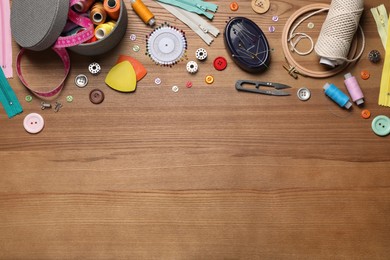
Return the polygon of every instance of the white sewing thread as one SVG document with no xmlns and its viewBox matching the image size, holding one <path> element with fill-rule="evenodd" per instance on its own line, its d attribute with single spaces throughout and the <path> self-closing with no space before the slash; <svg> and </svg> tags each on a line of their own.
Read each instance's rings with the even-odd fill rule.
<svg viewBox="0 0 390 260">
<path fill-rule="evenodd" d="M 319 37 L 315 46 L 315 52 L 320 56 L 327 59 L 335 61 L 338 65 L 344 62 L 353 62 L 360 58 L 364 50 L 365 40 L 363 31 L 359 25 L 359 21 L 364 8 L 363 5 L 363 0 L 332 0 L 327 17 L 321 29 Z M 351 60 L 347 58 L 352 40 L 357 30 L 359 27 L 362 35 L 362 48 L 359 54 Z"/>
</svg>

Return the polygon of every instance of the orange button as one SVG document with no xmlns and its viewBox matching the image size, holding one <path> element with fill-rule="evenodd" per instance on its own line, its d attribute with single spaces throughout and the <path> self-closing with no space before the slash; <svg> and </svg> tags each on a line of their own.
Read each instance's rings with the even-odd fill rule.
<svg viewBox="0 0 390 260">
<path fill-rule="evenodd" d="M 362 118 L 366 119 L 370 118 L 371 113 L 370 112 L 369 110 L 365 109 L 361 112 L 361 114 Z"/>
<path fill-rule="evenodd" d="M 214 81 L 214 77 L 210 75 L 208 75 L 207 77 L 206 75 L 205 82 L 208 84 L 212 84 Z"/>
<path fill-rule="evenodd" d="M 232 2 L 230 5 L 231 12 L 232 11 L 237 11 L 239 7 L 238 3 L 236 2 Z"/>
<path fill-rule="evenodd" d="M 362 70 L 360 74 L 361 74 L 361 78 L 364 80 L 367 80 L 370 76 L 370 74 L 368 70 Z"/>
</svg>

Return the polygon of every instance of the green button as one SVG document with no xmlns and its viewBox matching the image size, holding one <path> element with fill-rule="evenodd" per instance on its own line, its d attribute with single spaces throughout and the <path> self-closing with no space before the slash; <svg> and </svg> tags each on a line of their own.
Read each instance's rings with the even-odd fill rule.
<svg viewBox="0 0 390 260">
<path fill-rule="evenodd" d="M 25 99 L 27 102 L 31 102 L 33 98 L 32 97 L 31 95 L 27 95 L 25 98 Z"/>
<path fill-rule="evenodd" d="M 372 122 L 372 129 L 376 135 L 377 134 L 379 136 L 385 136 L 389 134 L 390 132 L 390 118 L 386 116 L 382 115 L 378 115 L 380 116 L 375 117 Z"/>
</svg>

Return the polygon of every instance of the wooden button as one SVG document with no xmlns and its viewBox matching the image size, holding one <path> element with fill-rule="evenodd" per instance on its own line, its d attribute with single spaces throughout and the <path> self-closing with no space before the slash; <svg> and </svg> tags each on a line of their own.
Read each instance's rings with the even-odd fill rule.
<svg viewBox="0 0 390 260">
<path fill-rule="evenodd" d="M 269 0 L 252 0 L 252 9 L 257 13 L 261 14 L 267 12 L 270 7 L 270 3 Z"/>
<path fill-rule="evenodd" d="M 91 91 L 89 97 L 90 101 L 94 104 L 99 104 L 103 102 L 104 98 L 104 94 L 101 90 L 97 89 L 95 89 Z"/>
</svg>

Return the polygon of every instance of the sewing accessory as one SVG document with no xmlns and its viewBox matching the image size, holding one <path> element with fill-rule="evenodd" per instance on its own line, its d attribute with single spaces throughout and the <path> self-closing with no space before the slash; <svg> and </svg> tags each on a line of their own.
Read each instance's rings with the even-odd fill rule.
<svg viewBox="0 0 390 260">
<path fill-rule="evenodd" d="M 114 29 L 116 25 L 116 22 L 112 21 L 106 23 L 98 25 L 95 29 L 94 36 L 99 40 L 106 38 Z"/>
<path fill-rule="evenodd" d="M 196 58 L 201 61 L 204 61 L 207 57 L 208 56 L 207 51 L 203 48 L 198 48 L 195 53 Z"/>
<path fill-rule="evenodd" d="M 119 0 L 104 0 L 103 5 L 104 9 L 106 12 L 109 17 L 114 20 L 118 20 L 120 12 L 121 6 L 121 1 Z"/>
<path fill-rule="evenodd" d="M 189 88 L 190 88 L 194 85 L 193 84 L 191 81 L 187 81 L 186 83 L 186 87 Z"/>
<path fill-rule="evenodd" d="M 90 73 L 93 75 L 98 75 L 101 71 L 101 66 L 96 62 L 94 62 L 90 64 L 88 68 Z"/>
<path fill-rule="evenodd" d="M 314 24 L 313 22 L 309 22 L 307 25 L 307 26 L 309 29 L 313 29 L 315 25 Z"/>
<path fill-rule="evenodd" d="M 262 14 L 266 12 L 267 12 L 270 7 L 270 3 L 269 0 L 252 0 L 251 5 L 253 10 L 257 13 Z"/>
<path fill-rule="evenodd" d="M 103 92 L 101 90 L 97 89 L 94 89 L 90 92 L 89 97 L 90 101 L 94 104 L 99 104 L 103 102 L 104 101 L 104 97 L 105 97 Z"/>
<path fill-rule="evenodd" d="M 23 111 L 22 107 L 15 93 L 12 89 L 5 76 L 2 68 L 0 68 L 0 102 L 3 106 L 7 114 L 8 118 L 11 118 L 18 114 L 22 113 Z"/>
<path fill-rule="evenodd" d="M 30 113 L 24 118 L 23 125 L 25 129 L 28 133 L 35 134 L 36 134 L 42 131 L 44 127 L 45 123 L 43 118 L 40 114 L 36 113 Z"/>
<path fill-rule="evenodd" d="M 140 50 L 140 46 L 138 45 L 134 45 L 133 48 L 132 48 L 134 52 L 139 52 Z"/>
<path fill-rule="evenodd" d="M 225 28 L 224 36 L 225 44 L 235 63 L 241 68 L 246 71 L 254 73 L 264 71 L 269 67 L 270 59 L 270 48 L 266 37 L 260 28 L 253 21 L 243 17 L 235 17 L 228 22 Z"/>
<path fill-rule="evenodd" d="M 390 37 L 387 37 L 386 48 L 384 63 L 382 71 L 382 73 L 380 85 L 380 90 L 378 102 L 379 105 L 390 107 L 390 50 Z M 390 35 L 390 26 L 388 26 L 388 35 Z"/>
<path fill-rule="evenodd" d="M 59 112 L 59 110 L 63 107 L 62 103 L 61 103 L 57 101 L 55 102 L 54 111 L 55 113 Z"/>
<path fill-rule="evenodd" d="M 212 84 L 214 81 L 214 77 L 211 75 L 207 75 L 205 78 L 205 82 L 208 84 Z"/>
<path fill-rule="evenodd" d="M 271 33 L 275 32 L 275 27 L 273 26 L 269 26 L 268 29 L 269 32 Z"/>
<path fill-rule="evenodd" d="M 106 21 L 107 17 L 107 14 L 101 2 L 96 2 L 92 7 L 90 14 L 90 19 L 92 20 L 93 24 L 98 25 L 102 24 Z"/>
<path fill-rule="evenodd" d="M 196 73 L 198 70 L 198 66 L 196 62 L 194 61 L 189 61 L 186 66 L 187 71 L 192 74 Z"/>
<path fill-rule="evenodd" d="M 74 99 L 73 96 L 69 95 L 67 96 L 66 97 L 66 101 L 69 103 L 73 102 Z"/>
<path fill-rule="evenodd" d="M 363 31 L 359 25 L 360 18 L 364 9 L 364 5 L 363 0 L 332 0 L 326 19 L 322 27 L 317 41 L 314 48 L 315 52 L 321 57 L 320 63 L 330 66 L 332 68 L 345 62 L 351 63 L 359 59 L 364 49 L 364 35 L 363 38 L 362 50 L 355 59 L 348 59 L 348 56 L 353 37 L 359 27 L 363 36 Z"/>
<path fill-rule="evenodd" d="M 163 7 L 189 27 L 193 31 L 207 44 L 209 45 L 213 42 L 214 38 L 212 37 L 217 37 L 220 33 L 219 29 L 206 21 L 198 15 L 182 9 L 178 7 L 173 6 L 166 4 L 158 3 Z"/>
<path fill-rule="evenodd" d="M 360 73 L 361 78 L 364 80 L 366 80 L 370 78 L 370 72 L 367 70 L 362 70 Z"/>
<path fill-rule="evenodd" d="M 116 64 L 118 64 L 124 61 L 126 61 L 130 62 L 133 67 L 135 71 L 136 76 L 136 80 L 139 81 L 146 76 L 147 72 L 146 68 L 137 60 L 136 59 L 129 56 L 124 55 L 120 55 L 117 60 Z"/>
<path fill-rule="evenodd" d="M 164 24 L 153 30 L 147 38 L 146 48 L 147 50 L 146 54 L 153 60 L 156 64 L 164 66 L 171 66 L 177 63 L 184 58 L 186 53 L 187 47 L 187 41 L 184 32 L 179 30 L 175 27 L 169 26 L 166 22 Z"/>
<path fill-rule="evenodd" d="M 277 22 L 278 22 L 279 18 L 279 16 L 275 15 L 273 16 L 272 17 L 272 21 Z"/>
<path fill-rule="evenodd" d="M 237 11 L 239 8 L 239 6 L 237 2 L 232 2 L 230 5 L 230 10 L 233 11 Z"/>
<path fill-rule="evenodd" d="M 80 74 L 75 77 L 75 85 L 80 88 L 84 88 L 88 83 L 88 79 L 86 75 L 82 74 Z"/>
<path fill-rule="evenodd" d="M 329 97 L 336 103 L 341 107 L 348 109 L 352 106 L 352 104 L 349 100 L 349 97 L 345 94 L 333 84 L 326 83 L 323 87 L 324 90 L 326 95 Z"/>
<path fill-rule="evenodd" d="M 12 38 L 11 34 L 10 15 L 10 5 L 9 0 L 2 0 L 0 7 L 0 42 L 0 66 L 4 73 L 6 78 L 13 78 L 12 59 Z"/>
<path fill-rule="evenodd" d="M 155 19 L 153 14 L 152 13 L 144 3 L 140 0 L 130 0 L 131 4 L 132 7 L 135 12 L 141 19 L 144 23 L 150 25 L 150 26 L 154 26 L 155 24 Z"/>
<path fill-rule="evenodd" d="M 377 115 L 373 120 L 371 125 L 372 127 L 372 129 L 376 135 L 381 136 L 387 136 L 390 132 L 390 118 L 384 115 Z"/>
<path fill-rule="evenodd" d="M 44 110 L 52 107 L 51 103 L 47 103 L 44 101 L 42 101 L 41 104 L 41 110 Z"/>
<path fill-rule="evenodd" d="M 369 110 L 365 109 L 363 111 L 362 109 L 361 116 L 362 118 L 366 119 L 370 118 L 371 114 L 371 112 Z"/>
<path fill-rule="evenodd" d="M 364 96 L 359 84 L 356 79 L 351 73 L 348 73 L 344 75 L 345 80 L 344 81 L 346 87 L 351 97 L 353 102 L 356 102 L 357 105 L 360 105 L 364 103 Z"/>
<path fill-rule="evenodd" d="M 370 62 L 374 63 L 378 63 L 381 59 L 381 56 L 379 51 L 377 50 L 371 50 L 368 55 L 368 60 L 369 58 Z"/>
<path fill-rule="evenodd" d="M 292 29 L 294 29 L 300 24 L 307 19 L 315 15 L 329 10 L 329 4 L 310 4 L 299 9 L 290 16 L 285 25 L 282 34 L 282 44 L 283 52 L 287 61 L 290 66 L 294 68 L 295 74 L 300 74 L 308 77 L 319 78 L 324 78 L 333 76 L 345 69 L 350 63 L 346 62 L 340 65 L 333 68 L 320 71 L 311 70 L 305 67 L 298 63 L 292 55 L 289 45 L 291 44 L 290 42 L 295 33 L 291 33 Z M 359 38 L 355 37 L 351 45 L 349 53 L 347 58 L 350 60 L 357 60 L 361 55 L 364 49 L 364 42 L 362 39 L 362 47 L 360 53 L 356 55 L 358 43 L 358 39 Z M 307 13 L 309 14 L 300 19 L 297 23 L 296 20 L 302 16 Z M 363 39 L 364 37 L 363 30 L 360 30 Z M 312 39 L 306 36 L 304 37 L 308 39 Z M 295 46 L 297 43 L 295 40 Z"/>
<path fill-rule="evenodd" d="M 156 1 L 164 3 L 166 4 L 175 6 L 187 11 L 190 12 L 197 14 L 206 16 L 208 19 L 212 20 L 214 16 L 214 14 L 206 11 L 210 11 L 214 13 L 218 10 L 218 6 L 212 3 L 199 0 L 158 0 Z"/>
<path fill-rule="evenodd" d="M 213 64 L 214 68 L 219 71 L 221 71 L 225 69 L 226 69 L 227 65 L 227 61 L 224 57 L 220 56 L 216 58 L 215 57 Z"/>
<path fill-rule="evenodd" d="M 386 45 L 388 34 L 388 13 L 384 4 L 382 4 L 378 6 L 370 9 L 376 23 L 377 28 L 379 36 L 380 36 L 384 49 L 386 50 L 387 46 Z"/>
<path fill-rule="evenodd" d="M 31 102 L 33 99 L 34 98 L 30 95 L 26 95 L 25 97 L 25 101 L 27 102 Z"/>
<path fill-rule="evenodd" d="M 129 61 L 126 60 L 117 64 L 110 70 L 105 79 L 105 83 L 110 87 L 115 90 L 122 92 L 134 92 L 136 89 L 137 81 L 136 77 L 136 73 L 133 67 Z"/>
<path fill-rule="evenodd" d="M 278 96 L 288 96 L 291 94 L 290 93 L 280 90 L 283 89 L 290 88 L 290 86 L 278 83 L 249 80 L 237 80 L 235 86 L 236 90 L 241 91 L 253 93 L 269 95 Z M 271 89 L 264 89 L 260 87 L 271 88 L 273 89 L 269 90 Z M 244 87 L 247 85 L 251 85 L 254 87 Z"/>
<path fill-rule="evenodd" d="M 301 87 L 303 88 L 299 88 L 297 92 L 297 97 L 298 95 L 299 100 L 303 101 L 307 101 L 311 97 L 311 93 L 309 89 L 305 87 Z"/>
<path fill-rule="evenodd" d="M 160 85 L 162 82 L 160 78 L 155 78 L 154 82 L 155 82 L 156 85 Z"/>
<path fill-rule="evenodd" d="M 137 38 L 135 34 L 131 34 L 130 36 L 130 40 L 133 41 L 135 41 Z"/>
<path fill-rule="evenodd" d="M 175 85 L 175 86 L 172 87 L 172 91 L 176 93 L 179 91 L 179 87 Z"/>
</svg>

